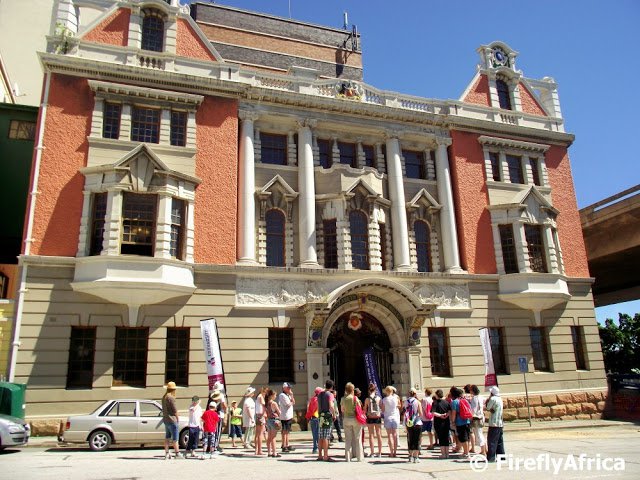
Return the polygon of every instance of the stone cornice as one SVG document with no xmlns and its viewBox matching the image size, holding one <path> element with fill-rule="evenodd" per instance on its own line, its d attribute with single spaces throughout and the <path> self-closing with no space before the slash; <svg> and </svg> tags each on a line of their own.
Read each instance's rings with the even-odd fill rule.
<svg viewBox="0 0 640 480">
<path fill-rule="evenodd" d="M 331 89 L 317 90 L 326 80 L 316 82 L 310 87 L 304 88 L 296 83 L 297 79 L 291 76 L 267 74 L 262 75 L 233 66 L 199 61 L 191 62 L 195 68 L 186 68 L 184 73 L 178 71 L 146 68 L 133 65 L 112 63 L 71 56 L 40 53 L 41 62 L 47 71 L 90 78 L 95 78 L 165 89 L 169 88 L 201 95 L 211 95 L 243 99 L 248 103 L 259 102 L 263 105 L 269 104 L 308 109 L 318 109 L 327 113 L 359 116 L 373 121 L 380 120 L 423 126 L 432 126 L 446 130 L 450 129 L 514 135 L 568 145 L 572 143 L 574 137 L 562 131 L 563 119 L 531 115 L 520 112 L 505 112 L 498 109 L 449 100 L 443 101 L 406 97 L 390 92 L 379 91 L 363 84 L 365 94 L 362 101 L 346 100 L 330 94 Z M 269 77 L 270 81 L 262 82 L 261 77 Z M 405 125 L 397 125 L 397 130 L 403 130 Z M 229 66 L 231 79 L 226 78 Z M 206 67 L 208 75 L 202 74 Z"/>
<path fill-rule="evenodd" d="M 546 145 L 529 142 L 519 141 L 505 138 L 488 136 L 483 135 L 478 138 L 478 142 L 484 146 L 491 146 L 504 147 L 527 151 L 535 152 L 543 154 L 550 148 L 549 145 Z"/>
</svg>

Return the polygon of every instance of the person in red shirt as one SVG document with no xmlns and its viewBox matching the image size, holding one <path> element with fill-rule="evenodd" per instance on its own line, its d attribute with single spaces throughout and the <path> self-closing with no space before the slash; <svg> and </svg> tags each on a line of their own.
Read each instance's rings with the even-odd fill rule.
<svg viewBox="0 0 640 480">
<path fill-rule="evenodd" d="M 209 452 L 209 458 L 212 459 L 213 457 L 214 439 L 218 423 L 220 418 L 216 410 L 216 403 L 212 401 L 209 403 L 208 408 L 202 415 L 203 432 L 203 453 L 201 459 L 205 458 L 205 453 Z"/>
</svg>

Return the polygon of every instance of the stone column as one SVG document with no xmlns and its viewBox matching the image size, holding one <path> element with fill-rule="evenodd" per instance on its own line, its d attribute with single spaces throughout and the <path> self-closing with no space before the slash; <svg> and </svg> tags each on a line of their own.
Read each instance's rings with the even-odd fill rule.
<svg viewBox="0 0 640 480">
<path fill-rule="evenodd" d="M 391 204 L 392 236 L 394 267 L 397 270 L 407 271 L 411 269 L 408 233 L 407 218 L 405 204 L 406 204 L 402 172 L 400 145 L 397 136 L 390 135 L 387 139 L 386 144 L 388 185 Z"/>
<path fill-rule="evenodd" d="M 406 353 L 408 361 L 408 369 L 409 371 L 408 380 L 410 387 L 416 388 L 419 392 L 423 390 L 422 379 L 421 349 L 419 346 L 407 347 Z"/>
<path fill-rule="evenodd" d="M 319 267 L 316 249 L 316 221 L 315 188 L 313 154 L 313 142 L 311 128 L 316 123 L 310 119 L 298 123 L 298 180 L 299 198 L 298 211 L 299 267 Z"/>
<path fill-rule="evenodd" d="M 442 207 L 440 214 L 440 221 L 442 236 L 442 246 L 444 261 L 444 271 L 448 273 L 461 273 L 459 252 L 456 223 L 453 200 L 449 163 L 447 150 L 447 146 L 451 144 L 450 138 L 443 138 L 439 137 L 437 140 L 438 146 L 436 154 L 436 171 L 437 189 L 440 203 Z"/>
<path fill-rule="evenodd" d="M 238 229 L 238 264 L 257 264 L 256 258 L 255 187 L 254 131 L 253 122 L 259 118 L 257 114 L 252 112 L 240 111 L 239 116 L 242 122 L 241 129 L 239 160 L 239 179 L 238 212 L 239 216 Z"/>
<path fill-rule="evenodd" d="M 154 256 L 158 258 L 171 258 L 170 250 L 171 238 L 171 220 L 172 198 L 166 191 L 159 194 L 157 221 L 156 227 L 155 250 Z"/>
</svg>

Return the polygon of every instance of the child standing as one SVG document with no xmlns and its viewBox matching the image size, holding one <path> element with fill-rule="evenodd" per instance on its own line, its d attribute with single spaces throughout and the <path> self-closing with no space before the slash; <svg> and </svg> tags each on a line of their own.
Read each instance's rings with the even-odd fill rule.
<svg viewBox="0 0 640 480">
<path fill-rule="evenodd" d="M 230 415 L 230 429 L 229 435 L 232 441 L 232 447 L 236 449 L 236 438 L 242 440 L 242 409 L 237 407 L 237 401 L 233 401 L 231 404 Z"/>
<path fill-rule="evenodd" d="M 204 460 L 205 456 L 205 453 L 209 452 L 209 458 L 212 459 L 215 448 L 215 435 L 220 418 L 216 410 L 216 403 L 212 401 L 209 403 L 208 408 L 202 415 L 203 432 L 203 450 L 200 459 Z"/>
<path fill-rule="evenodd" d="M 189 409 L 189 437 L 185 453 L 185 458 L 189 453 L 191 457 L 195 457 L 195 451 L 197 447 L 200 432 L 200 428 L 203 412 L 200 403 L 200 398 L 197 396 L 192 396 L 192 403 Z"/>
</svg>

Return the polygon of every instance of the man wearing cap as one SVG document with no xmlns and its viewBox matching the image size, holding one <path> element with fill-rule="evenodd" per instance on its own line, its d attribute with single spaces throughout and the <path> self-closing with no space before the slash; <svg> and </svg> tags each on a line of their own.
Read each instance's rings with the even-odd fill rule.
<svg viewBox="0 0 640 480">
<path fill-rule="evenodd" d="M 177 388 L 175 382 L 171 381 L 166 384 L 166 391 L 162 398 L 162 403 L 163 421 L 165 428 L 165 439 L 164 444 L 165 460 L 171 459 L 171 456 L 169 452 L 170 443 L 172 442 L 176 459 L 182 458 L 179 451 L 178 438 L 178 424 L 179 420 L 175 398 Z"/>
<path fill-rule="evenodd" d="M 503 402 L 499 390 L 497 386 L 494 386 L 489 389 L 490 396 L 486 404 L 486 409 L 491 413 L 488 424 L 487 447 L 488 449 L 487 460 L 493 463 L 496 459 L 496 455 L 505 455 L 503 436 Z"/>
<path fill-rule="evenodd" d="M 280 419 L 282 426 L 282 452 L 290 452 L 296 450 L 289 445 L 289 434 L 291 430 L 291 426 L 294 412 L 295 399 L 289 383 L 285 382 L 282 387 L 283 391 L 278 395 L 278 405 L 280 409 Z"/>
<path fill-rule="evenodd" d="M 243 418 L 242 422 L 245 429 L 243 439 L 243 444 L 244 448 L 249 448 L 251 440 L 254 436 L 256 423 L 255 418 L 255 402 L 253 398 L 256 389 L 250 386 L 246 390 L 244 396 L 244 400 L 242 412 L 243 412 Z"/>
</svg>

